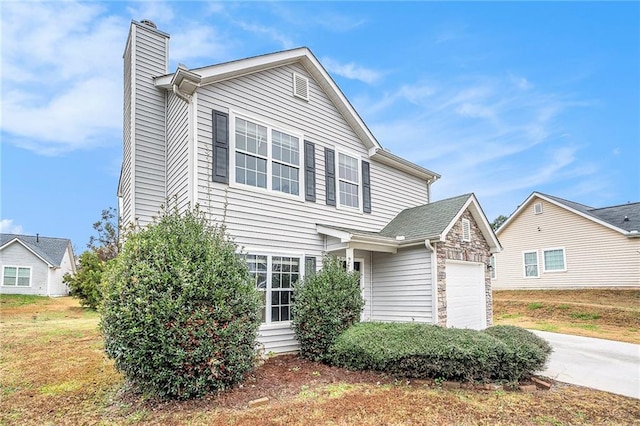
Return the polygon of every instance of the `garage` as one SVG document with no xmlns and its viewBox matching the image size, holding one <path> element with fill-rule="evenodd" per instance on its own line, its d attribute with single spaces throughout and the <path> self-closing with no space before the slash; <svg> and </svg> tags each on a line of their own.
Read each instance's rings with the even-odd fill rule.
<svg viewBox="0 0 640 426">
<path fill-rule="evenodd" d="M 484 265 L 480 263 L 461 261 L 447 260 L 446 265 L 446 290 L 447 312 L 447 327 L 482 329 L 486 327 L 486 301 L 485 288 Z"/>
</svg>

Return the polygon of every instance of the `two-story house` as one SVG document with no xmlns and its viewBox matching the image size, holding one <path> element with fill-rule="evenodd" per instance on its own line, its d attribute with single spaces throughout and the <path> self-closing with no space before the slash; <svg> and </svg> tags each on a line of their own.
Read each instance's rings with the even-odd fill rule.
<svg viewBox="0 0 640 426">
<path fill-rule="evenodd" d="M 263 324 L 258 337 L 268 351 L 284 352 L 298 349 L 290 325 L 291 285 L 312 269 L 319 269 L 325 253 L 347 258 L 347 267 L 360 271 L 362 292 L 366 301 L 362 320 L 417 321 L 451 326 L 482 328 L 492 323 L 491 283 L 487 268 L 491 254 L 501 248 L 474 194 L 469 194 L 431 203 L 430 188 L 440 175 L 384 150 L 338 87 L 308 48 L 299 48 L 193 69 L 180 65 L 173 73 L 168 70 L 168 36 L 149 21 L 132 22 L 124 54 L 124 133 L 123 160 L 118 192 L 121 223 L 149 224 L 168 198 L 184 209 L 197 204 L 216 221 L 223 222 L 244 254 L 264 296 Z"/>
</svg>

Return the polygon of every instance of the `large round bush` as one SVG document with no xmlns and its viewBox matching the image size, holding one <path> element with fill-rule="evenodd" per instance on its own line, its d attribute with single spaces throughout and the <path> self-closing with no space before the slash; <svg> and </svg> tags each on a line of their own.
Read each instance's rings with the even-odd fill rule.
<svg viewBox="0 0 640 426">
<path fill-rule="evenodd" d="M 259 325 L 259 296 L 245 263 L 236 252 L 236 245 L 227 237 L 223 228 L 209 226 L 203 215 L 197 209 L 180 215 L 176 211 L 165 212 L 156 223 L 128 236 L 120 255 L 112 262 L 105 277 L 101 324 L 107 354 L 115 360 L 116 367 L 134 384 L 144 391 L 166 397 L 183 399 L 223 390 L 240 381 L 254 366 L 256 338 Z"/>
<path fill-rule="evenodd" d="M 295 335 L 300 344 L 300 354 L 304 357 L 316 361 L 326 361 L 329 349 L 339 334 L 353 324 L 359 321 L 364 302 L 360 287 L 360 276 L 358 272 L 347 272 L 342 261 L 334 257 L 326 257 L 323 261 L 322 270 L 315 274 L 307 274 L 303 280 L 295 285 L 293 292 L 292 323 Z"/>
</svg>

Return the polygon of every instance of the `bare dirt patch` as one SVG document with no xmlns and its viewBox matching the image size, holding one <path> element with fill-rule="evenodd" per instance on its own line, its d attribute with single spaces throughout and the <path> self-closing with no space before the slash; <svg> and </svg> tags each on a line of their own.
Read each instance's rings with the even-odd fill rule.
<svg viewBox="0 0 640 426">
<path fill-rule="evenodd" d="M 523 290 L 493 291 L 494 309 L 494 324 L 509 324 L 534 329 L 640 344 L 640 289 L 589 289 L 587 290 Z"/>
</svg>

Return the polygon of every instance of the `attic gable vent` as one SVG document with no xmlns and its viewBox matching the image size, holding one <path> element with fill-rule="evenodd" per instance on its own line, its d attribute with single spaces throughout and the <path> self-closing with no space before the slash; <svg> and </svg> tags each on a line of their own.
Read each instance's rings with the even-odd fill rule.
<svg viewBox="0 0 640 426">
<path fill-rule="evenodd" d="M 309 80 L 305 77 L 297 73 L 293 73 L 293 96 L 309 101 Z"/>
<path fill-rule="evenodd" d="M 534 204 L 534 214 L 539 215 L 537 214 L 542 214 L 543 210 L 543 206 L 541 202 Z"/>
</svg>

